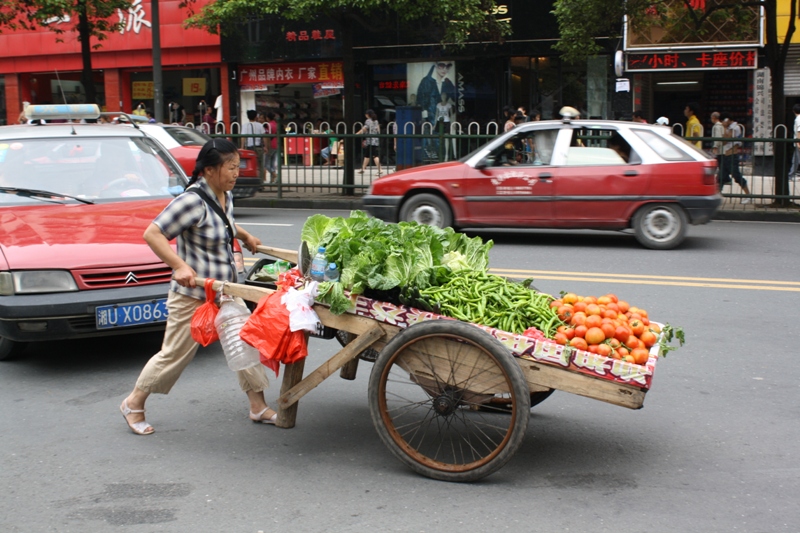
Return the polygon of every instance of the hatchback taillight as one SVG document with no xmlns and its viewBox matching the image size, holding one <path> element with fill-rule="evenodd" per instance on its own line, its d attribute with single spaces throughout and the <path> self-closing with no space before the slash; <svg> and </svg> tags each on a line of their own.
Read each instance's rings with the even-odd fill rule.
<svg viewBox="0 0 800 533">
<path fill-rule="evenodd" d="M 716 166 L 704 166 L 703 185 L 717 185 L 717 170 Z"/>
</svg>

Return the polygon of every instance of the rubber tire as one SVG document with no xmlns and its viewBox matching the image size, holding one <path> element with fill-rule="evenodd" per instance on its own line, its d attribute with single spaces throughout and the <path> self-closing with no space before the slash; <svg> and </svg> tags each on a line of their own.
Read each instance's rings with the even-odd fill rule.
<svg viewBox="0 0 800 533">
<path fill-rule="evenodd" d="M 688 224 L 686 215 L 681 207 L 676 204 L 647 204 L 639 209 L 633 217 L 633 225 L 637 241 L 646 248 L 663 250 L 676 248 L 685 238 Z"/>
<path fill-rule="evenodd" d="M 507 349 L 498 340 L 474 325 L 453 320 L 432 320 L 418 323 L 407 328 L 394 337 L 381 352 L 370 375 L 368 395 L 371 418 L 380 438 L 393 454 L 415 472 L 433 479 L 455 482 L 472 482 L 488 476 L 501 468 L 511 459 L 522 443 L 529 422 L 530 391 L 521 368 Z M 407 444 L 391 422 L 387 421 L 390 417 L 385 400 L 386 382 L 396 359 L 412 343 L 432 337 L 446 337 L 464 342 L 482 350 L 482 357 L 488 357 L 500 370 L 511 392 L 511 417 L 502 442 L 473 467 L 469 464 L 441 463 L 443 467 L 437 468 L 421 462 L 410 454 L 415 453 L 431 461 L 436 461 Z M 434 437 L 435 447 L 443 440 Z M 432 397 L 430 413 L 434 413 Z M 441 424 L 445 429 L 449 429 L 449 424 Z M 409 375 L 409 382 L 414 384 Z"/>
<path fill-rule="evenodd" d="M 424 193 L 411 196 L 403 205 L 400 212 L 399 220 L 410 222 L 415 221 L 421 224 L 432 225 L 441 228 L 450 227 L 453 223 L 453 218 L 452 211 L 446 201 L 440 197 L 433 194 Z"/>
<path fill-rule="evenodd" d="M 22 353 L 25 349 L 27 343 L 13 341 L 4 337 L 0 337 L 0 361 L 10 360 Z"/>
</svg>

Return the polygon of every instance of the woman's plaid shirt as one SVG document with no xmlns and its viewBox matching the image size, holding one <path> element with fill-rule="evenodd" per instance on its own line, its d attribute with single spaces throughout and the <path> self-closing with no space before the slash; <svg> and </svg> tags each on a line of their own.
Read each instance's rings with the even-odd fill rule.
<svg viewBox="0 0 800 533">
<path fill-rule="evenodd" d="M 230 246 L 227 230 L 222 220 L 205 202 L 199 195 L 191 193 L 184 193 L 175 198 L 153 221 L 153 222 L 169 240 L 177 238 L 177 254 L 201 277 L 233 282 L 237 282 L 237 273 L 232 250 Z M 180 286 L 173 280 L 170 285 L 170 290 L 201 300 L 205 300 L 205 293 L 203 287 L 189 288 Z M 233 228 L 233 201 L 231 193 L 227 191 L 225 212 Z M 202 177 L 191 187 L 199 187 L 206 191 L 213 200 L 217 197 Z"/>
</svg>

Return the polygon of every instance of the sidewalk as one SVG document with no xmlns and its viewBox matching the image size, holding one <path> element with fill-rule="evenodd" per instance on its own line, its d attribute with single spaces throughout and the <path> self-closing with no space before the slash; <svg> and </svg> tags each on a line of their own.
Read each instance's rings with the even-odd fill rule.
<svg viewBox="0 0 800 533">
<path fill-rule="evenodd" d="M 325 209 L 347 210 L 362 209 L 361 199 L 360 195 L 352 196 L 345 196 L 338 192 L 332 193 L 313 191 L 307 191 L 301 188 L 288 188 L 283 191 L 282 198 L 278 198 L 277 191 L 268 190 L 257 193 L 254 197 L 235 200 L 235 206 L 246 208 L 272 208 Z M 722 207 L 715 215 L 714 220 L 758 221 L 779 222 L 800 222 L 800 209 L 764 207 L 761 203 L 742 205 L 739 198 L 724 198 Z"/>
</svg>

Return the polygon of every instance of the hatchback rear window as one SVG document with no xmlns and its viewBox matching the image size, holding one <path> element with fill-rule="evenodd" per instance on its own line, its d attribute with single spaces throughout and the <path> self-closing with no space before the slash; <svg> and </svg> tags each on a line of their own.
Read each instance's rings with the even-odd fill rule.
<svg viewBox="0 0 800 533">
<path fill-rule="evenodd" d="M 636 129 L 631 130 L 648 145 L 652 149 L 665 160 L 670 161 L 693 161 L 696 159 L 665 138 L 651 131 Z"/>
</svg>

